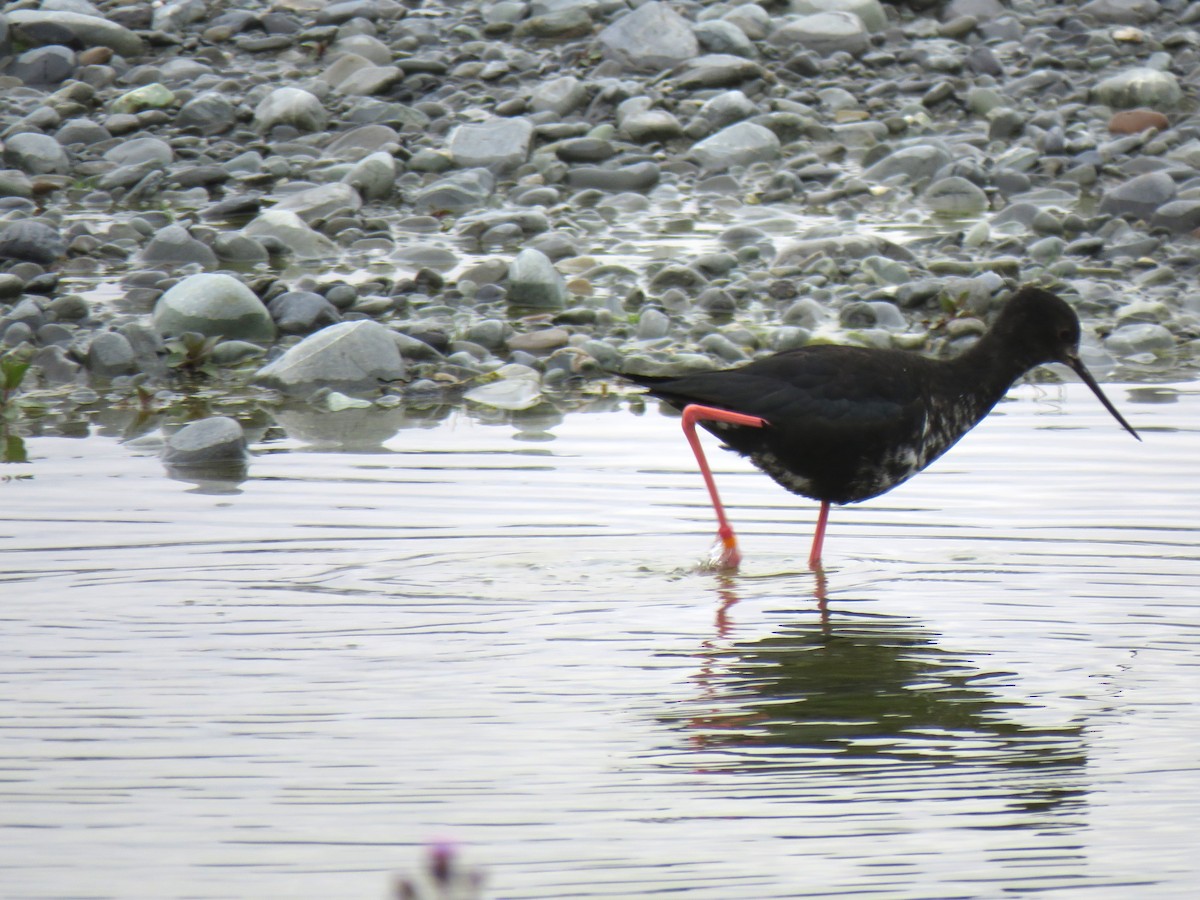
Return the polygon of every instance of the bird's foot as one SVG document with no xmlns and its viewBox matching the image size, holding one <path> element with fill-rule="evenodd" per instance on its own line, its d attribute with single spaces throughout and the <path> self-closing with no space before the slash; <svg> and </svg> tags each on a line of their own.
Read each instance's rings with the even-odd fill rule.
<svg viewBox="0 0 1200 900">
<path fill-rule="evenodd" d="M 735 536 L 731 532 L 727 534 L 720 534 L 710 550 L 707 568 L 720 571 L 736 571 L 741 563 L 741 556 Z"/>
</svg>

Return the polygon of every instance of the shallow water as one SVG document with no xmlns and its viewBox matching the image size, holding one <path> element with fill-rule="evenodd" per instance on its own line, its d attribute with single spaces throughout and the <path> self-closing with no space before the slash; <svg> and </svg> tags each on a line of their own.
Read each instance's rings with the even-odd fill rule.
<svg viewBox="0 0 1200 900">
<path fill-rule="evenodd" d="M 929 471 L 879 500 L 833 512 L 824 589 L 804 567 L 815 509 L 728 454 L 711 454 L 747 558 L 741 574 L 728 578 L 696 570 L 712 538 L 711 511 L 675 419 L 619 408 L 491 425 L 464 412 L 397 432 L 373 451 L 322 450 L 310 423 L 291 421 L 289 439 L 263 439 L 244 483 L 199 486 L 167 478 L 152 448 L 110 436 L 29 438 L 29 462 L 0 467 L 0 616 L 0 892 L 7 898 L 385 897 L 392 874 L 414 868 L 423 842 L 451 837 L 483 868 L 493 897 L 992 897 L 1045 893 L 1092 898 L 1194 897 L 1200 874 L 1194 823 L 1200 820 L 1200 564 L 1196 477 L 1200 387 L 1109 388 L 1145 443 L 1125 435 L 1082 386 L 1023 388 Z M 372 445 L 371 423 L 344 412 L 348 444 Z"/>
</svg>

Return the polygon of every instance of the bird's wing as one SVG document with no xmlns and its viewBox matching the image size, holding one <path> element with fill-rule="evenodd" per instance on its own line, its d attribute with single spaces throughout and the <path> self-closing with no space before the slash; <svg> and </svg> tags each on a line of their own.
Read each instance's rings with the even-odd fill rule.
<svg viewBox="0 0 1200 900">
<path fill-rule="evenodd" d="M 885 428 L 900 419 L 908 422 L 920 404 L 919 387 L 912 375 L 914 368 L 926 362 L 914 354 L 838 346 L 818 346 L 777 354 L 735 369 L 673 377 L 626 376 L 648 388 L 650 393 L 677 407 L 698 403 L 762 417 L 775 428 L 788 428 L 790 423 L 804 423 L 807 428 L 835 428 L 848 423 L 859 429 Z"/>
</svg>

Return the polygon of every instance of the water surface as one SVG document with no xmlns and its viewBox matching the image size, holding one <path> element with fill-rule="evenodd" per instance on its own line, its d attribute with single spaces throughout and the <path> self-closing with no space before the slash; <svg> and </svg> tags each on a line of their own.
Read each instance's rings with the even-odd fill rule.
<svg viewBox="0 0 1200 900">
<path fill-rule="evenodd" d="M 28 438 L 29 462 L 0 467 L 0 735 L 0 893 L 9 898 L 385 897 L 392 873 L 413 869 L 425 841 L 452 837 L 488 875 L 491 896 L 509 898 L 685 896 L 689 898 L 1074 896 L 1088 898 L 1192 898 L 1200 881 L 1194 824 L 1200 820 L 1200 611 L 1196 474 L 1200 393 L 1194 386 L 1109 389 L 1145 442 L 1130 439 L 1081 386 L 1024 388 L 929 471 L 880 499 L 832 513 L 823 586 L 804 567 L 815 508 L 714 446 L 712 455 L 747 561 L 733 578 L 697 570 L 714 532 L 706 497 L 675 419 L 613 403 L 565 416 L 530 414 L 516 422 L 459 411 L 440 419 L 346 417 L 335 429 L 300 416 L 264 432 L 245 482 L 200 485 L 168 478 L 152 447 L 93 429 L 87 438 Z"/>
</svg>

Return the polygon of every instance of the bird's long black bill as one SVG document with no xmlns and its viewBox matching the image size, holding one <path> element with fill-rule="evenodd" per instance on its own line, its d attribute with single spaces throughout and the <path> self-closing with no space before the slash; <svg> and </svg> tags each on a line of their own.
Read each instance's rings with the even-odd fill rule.
<svg viewBox="0 0 1200 900">
<path fill-rule="evenodd" d="M 1068 363 L 1075 373 L 1079 376 L 1116 420 L 1133 436 L 1140 441 L 1140 436 L 1135 430 L 1122 416 L 1102 391 L 1098 384 L 1078 358 L 1073 358 Z"/>
</svg>

